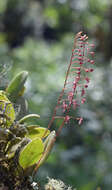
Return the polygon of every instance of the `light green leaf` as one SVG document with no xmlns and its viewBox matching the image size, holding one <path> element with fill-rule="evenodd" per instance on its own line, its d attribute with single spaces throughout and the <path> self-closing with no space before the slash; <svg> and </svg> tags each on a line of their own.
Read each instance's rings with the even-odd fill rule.
<svg viewBox="0 0 112 190">
<path fill-rule="evenodd" d="M 32 119 L 33 118 L 39 118 L 41 117 L 37 114 L 30 114 L 25 116 L 19 120 L 19 124 L 20 122 L 21 124 L 27 121 L 28 120 Z"/>
<path fill-rule="evenodd" d="M 34 138 L 40 137 L 40 138 L 48 136 L 50 133 L 50 131 L 45 128 L 37 126 L 38 125 L 32 125 L 27 127 L 28 132 L 29 133 L 25 136 L 31 139 L 36 139 Z"/>
<path fill-rule="evenodd" d="M 27 71 L 23 71 L 19 73 L 12 79 L 12 80 L 6 89 L 6 92 L 9 97 L 10 100 L 15 102 L 16 100 L 19 96 L 19 95 L 23 94 L 24 84 L 28 76 L 28 72 Z"/>
<path fill-rule="evenodd" d="M 19 159 L 19 163 L 22 168 L 25 169 L 33 165 L 38 162 L 41 157 L 44 150 L 44 146 L 42 141 L 41 138 L 37 138 L 35 139 L 26 145 L 20 153 Z"/>
<path fill-rule="evenodd" d="M 37 163 L 37 165 L 35 169 L 37 170 L 40 166 L 41 165 L 46 161 L 51 152 L 54 145 L 56 139 L 56 135 L 55 131 L 52 131 L 45 141 L 44 141 L 43 145 L 44 143 L 44 152 L 42 157 L 39 163 Z"/>
</svg>

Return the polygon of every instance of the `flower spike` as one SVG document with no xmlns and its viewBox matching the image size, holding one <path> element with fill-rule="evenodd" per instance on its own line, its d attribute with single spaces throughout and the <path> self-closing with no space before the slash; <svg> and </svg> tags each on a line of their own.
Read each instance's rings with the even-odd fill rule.
<svg viewBox="0 0 112 190">
<path fill-rule="evenodd" d="M 54 110 L 53 115 L 49 123 L 45 133 L 42 138 L 44 138 L 47 131 L 52 126 L 53 122 L 57 119 L 63 119 L 63 120 L 56 133 L 56 135 L 53 141 L 53 144 L 56 139 L 56 138 L 60 133 L 64 125 L 69 123 L 68 122 L 72 119 L 73 119 L 77 120 L 79 125 L 81 125 L 83 121 L 83 117 L 76 117 L 74 118 L 71 114 L 71 110 L 72 108 L 76 110 L 80 105 L 85 103 L 86 101 L 86 96 L 85 98 L 86 93 L 86 89 L 87 89 L 89 85 L 90 79 L 88 75 L 92 72 L 94 71 L 93 66 L 94 66 L 94 62 L 93 58 L 94 56 L 94 52 L 90 49 L 94 47 L 94 44 L 90 44 L 87 42 L 88 36 L 86 35 L 82 35 L 82 32 L 78 32 L 80 33 L 77 33 L 74 39 L 74 41 L 71 58 L 68 67 L 65 78 L 64 86 L 61 92 L 57 101 L 57 104 Z M 35 169 L 36 172 L 40 163 L 42 158 L 41 158 L 37 165 Z M 51 145 L 52 147 L 52 143 L 51 141 Z M 45 152 L 43 152 L 44 156 Z"/>
</svg>

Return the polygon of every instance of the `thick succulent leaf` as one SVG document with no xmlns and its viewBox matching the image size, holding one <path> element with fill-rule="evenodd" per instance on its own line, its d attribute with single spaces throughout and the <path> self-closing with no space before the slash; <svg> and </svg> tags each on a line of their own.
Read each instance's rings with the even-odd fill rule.
<svg viewBox="0 0 112 190">
<path fill-rule="evenodd" d="M 28 132 L 29 133 L 25 136 L 31 139 L 34 139 L 38 137 L 42 138 L 48 136 L 50 133 L 50 131 L 45 128 L 41 127 L 40 127 L 36 125 L 32 126 L 34 125 L 29 126 L 27 128 Z"/>
<path fill-rule="evenodd" d="M 37 164 L 35 168 L 36 171 L 40 166 L 41 165 L 46 161 L 51 152 L 56 139 L 56 135 L 55 131 L 52 131 L 45 141 L 44 141 L 43 145 L 44 143 L 44 152 L 40 160 Z"/>
<path fill-rule="evenodd" d="M 12 79 L 12 80 L 9 84 L 7 88 L 6 87 L 6 92 L 8 95 L 11 101 L 15 102 L 16 100 L 19 96 L 19 95 L 23 94 L 24 90 L 23 91 L 24 87 L 24 84 L 28 76 L 28 72 L 27 71 L 23 71 L 19 73 Z"/>
<path fill-rule="evenodd" d="M 35 139 L 26 145 L 20 153 L 19 159 L 19 163 L 22 168 L 25 169 L 37 163 L 41 157 L 44 150 L 44 146 L 42 141 L 41 138 L 37 138 Z"/>
<path fill-rule="evenodd" d="M 33 119 L 34 118 L 39 118 L 41 117 L 37 114 L 31 114 L 27 115 L 20 119 L 19 122 L 21 124 L 28 121 L 29 120 Z"/>
<path fill-rule="evenodd" d="M 1 112 L 0 123 L 2 126 L 2 122 L 4 127 L 6 123 L 6 126 L 10 126 L 13 122 L 15 119 L 15 112 L 12 104 L 7 97 L 5 92 L 4 91 L 0 91 L 0 110 Z M 4 121 L 3 119 L 4 117 Z"/>
</svg>

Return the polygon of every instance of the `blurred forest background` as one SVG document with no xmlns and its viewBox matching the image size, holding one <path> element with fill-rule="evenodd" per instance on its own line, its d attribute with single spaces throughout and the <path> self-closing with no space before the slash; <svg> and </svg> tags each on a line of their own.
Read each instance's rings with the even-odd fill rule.
<svg viewBox="0 0 112 190">
<path fill-rule="evenodd" d="M 67 184 L 71 185 L 79 190 L 95 190 L 99 185 L 102 190 L 112 190 L 112 99 L 111 101 L 112 93 L 112 21 L 112 0 L 106 0 L 37 0 L 0 0 L 0 67 L 1 71 L 0 78 L 0 85 L 2 90 L 7 84 L 9 79 L 10 79 L 18 72 L 26 69 L 29 73 L 28 81 L 26 84 L 26 92 L 25 96 L 27 97 L 30 112 L 39 114 L 42 117 L 37 121 L 41 126 L 46 127 L 50 119 L 59 94 L 63 86 L 65 74 L 69 61 L 73 44 L 73 38 L 76 33 L 80 31 L 84 31 L 89 36 L 89 40 L 95 43 L 95 72 L 91 73 L 92 79 L 91 86 L 88 90 L 87 99 L 87 103 L 78 110 L 79 114 L 84 118 L 83 126 L 79 127 L 76 123 L 70 123 L 69 126 L 64 128 L 58 138 L 51 155 L 45 165 L 41 167 L 37 176 L 37 181 L 42 181 L 46 180 L 46 176 L 61 179 Z M 54 124 L 54 129 L 58 128 L 58 124 Z"/>
</svg>

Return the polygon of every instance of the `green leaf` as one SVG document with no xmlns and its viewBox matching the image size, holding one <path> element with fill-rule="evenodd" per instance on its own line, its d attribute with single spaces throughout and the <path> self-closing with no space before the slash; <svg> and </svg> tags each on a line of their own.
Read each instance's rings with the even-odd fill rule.
<svg viewBox="0 0 112 190">
<path fill-rule="evenodd" d="M 56 135 L 55 131 L 52 131 L 45 141 L 44 141 L 43 145 L 44 143 L 44 152 L 42 157 L 39 163 L 37 163 L 36 170 L 41 166 L 39 165 L 42 165 L 47 159 L 51 152 L 54 145 L 56 139 Z"/>
<path fill-rule="evenodd" d="M 33 118 L 39 118 L 41 117 L 37 114 L 30 114 L 25 116 L 19 120 L 19 123 L 23 123 L 27 121 L 28 120 L 29 120 Z"/>
<path fill-rule="evenodd" d="M 41 157 L 44 150 L 44 146 L 42 141 L 41 138 L 36 138 L 38 139 L 35 139 L 26 145 L 20 153 L 19 159 L 19 163 L 22 168 L 25 169 L 33 165 L 38 162 Z"/>
<path fill-rule="evenodd" d="M 36 139 L 34 138 L 40 137 L 40 138 L 48 136 L 50 133 L 50 131 L 45 128 L 37 126 L 38 125 L 32 125 L 27 127 L 28 132 L 29 133 L 25 136 L 31 139 Z"/>
<path fill-rule="evenodd" d="M 6 92 L 9 97 L 10 100 L 15 102 L 16 100 L 19 96 L 20 95 L 22 95 L 24 91 L 24 84 L 28 76 L 28 72 L 27 71 L 23 71 L 19 73 L 12 79 L 12 80 L 6 89 Z"/>
<path fill-rule="evenodd" d="M 0 107 L 1 111 L 0 124 L 4 126 L 5 126 L 6 123 L 6 127 L 11 125 L 15 119 L 15 112 L 12 104 L 7 97 L 5 92 L 4 91 L 0 91 Z M 3 120 L 4 117 L 4 122 Z"/>
</svg>

